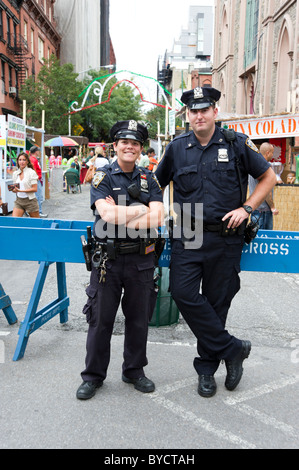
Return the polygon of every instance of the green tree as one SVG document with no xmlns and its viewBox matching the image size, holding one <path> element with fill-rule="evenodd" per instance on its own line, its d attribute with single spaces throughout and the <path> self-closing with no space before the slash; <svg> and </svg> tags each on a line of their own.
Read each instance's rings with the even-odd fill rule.
<svg viewBox="0 0 299 470">
<path fill-rule="evenodd" d="M 166 112 L 165 107 L 157 106 L 154 107 L 147 112 L 145 116 L 145 121 L 148 123 L 149 127 L 149 135 L 150 139 L 157 139 L 158 129 L 158 122 L 160 122 L 160 134 L 164 135 L 165 133 L 165 126 Z M 182 122 L 180 118 L 176 118 L 176 126 L 181 126 Z"/>
<path fill-rule="evenodd" d="M 158 122 L 160 122 L 160 133 L 163 134 L 165 133 L 165 118 L 166 112 L 164 107 L 156 106 L 155 107 L 149 110 L 146 114 L 145 120 L 149 125 L 149 135 L 150 139 L 157 139 L 158 129 Z"/>
<path fill-rule="evenodd" d="M 102 98 L 102 102 L 107 101 L 106 103 L 86 109 L 77 114 L 81 114 L 83 119 L 84 134 L 88 137 L 90 141 L 101 141 L 110 142 L 110 137 L 109 132 L 112 126 L 119 120 L 127 120 L 132 119 L 138 121 L 143 120 L 142 109 L 142 103 L 139 94 L 135 94 L 133 88 L 124 82 L 117 85 L 117 79 L 113 77 L 105 89 Z M 85 88 L 77 101 L 83 98 L 88 86 L 94 81 L 103 84 L 108 77 L 107 72 L 103 71 L 89 71 L 89 77 L 84 82 Z M 93 92 L 97 85 L 93 83 L 91 90 L 85 103 L 85 107 L 96 103 Z M 109 93 L 113 86 L 116 86 L 112 91 L 109 102 Z"/>
<path fill-rule="evenodd" d="M 77 81 L 77 75 L 74 71 L 72 64 L 68 64 L 60 65 L 60 62 L 53 54 L 49 60 L 44 60 L 44 64 L 39 73 L 35 82 L 33 76 L 26 80 L 20 91 L 20 99 L 26 100 L 27 114 L 27 122 L 34 127 L 40 127 L 42 110 L 45 110 L 45 129 L 47 134 L 68 134 L 68 115 L 69 105 L 78 95 L 80 89 L 80 85 Z M 82 121 L 82 117 L 78 114 L 72 116 L 72 126 Z"/>
</svg>

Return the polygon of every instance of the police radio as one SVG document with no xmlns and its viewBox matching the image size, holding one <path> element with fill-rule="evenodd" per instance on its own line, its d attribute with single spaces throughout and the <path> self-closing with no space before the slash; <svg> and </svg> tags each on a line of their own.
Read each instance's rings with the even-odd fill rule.
<svg viewBox="0 0 299 470">
<path fill-rule="evenodd" d="M 83 253 L 85 260 L 87 271 L 91 271 L 92 269 L 92 264 L 91 260 L 92 254 L 94 250 L 94 242 L 91 231 L 91 227 L 89 225 L 87 228 L 87 241 L 84 235 L 80 236 L 81 240 Z"/>
</svg>

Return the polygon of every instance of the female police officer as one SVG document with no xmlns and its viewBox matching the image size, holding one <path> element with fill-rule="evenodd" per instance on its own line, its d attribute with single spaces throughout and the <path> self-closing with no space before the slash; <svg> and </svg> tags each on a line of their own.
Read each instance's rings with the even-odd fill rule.
<svg viewBox="0 0 299 470">
<path fill-rule="evenodd" d="M 91 208 L 97 210 L 93 233 L 101 248 L 101 261 L 98 266 L 94 265 L 91 274 L 90 284 L 86 290 L 88 301 L 84 308 L 89 326 L 87 342 L 86 368 L 81 374 L 83 382 L 77 391 L 77 399 L 88 399 L 94 396 L 96 389 L 101 386 L 105 378 L 110 358 L 110 342 L 115 318 L 123 289 L 122 308 L 125 318 L 124 360 L 122 371 L 122 380 L 133 385 L 140 392 L 152 392 L 155 388 L 154 383 L 145 376 L 143 368 L 147 365 L 146 348 L 149 319 L 152 313 L 152 299 L 154 292 L 154 247 L 152 241 L 147 237 L 148 229 L 160 226 L 163 222 L 164 211 L 161 187 L 153 173 L 134 165 L 141 153 L 144 141 L 149 137 L 146 127 L 135 121 L 120 121 L 111 128 L 111 136 L 117 156 L 117 161 L 97 171 L 91 185 Z"/>
<path fill-rule="evenodd" d="M 183 239 L 173 239 L 172 246 L 170 285 L 172 295 L 186 321 L 197 338 L 197 348 L 199 356 L 193 362 L 199 377 L 198 394 L 208 398 L 216 393 L 216 385 L 214 375 L 222 358 L 226 361 L 227 375 L 225 383 L 227 389 L 234 390 L 241 379 L 243 361 L 250 354 L 251 343 L 232 337 L 224 327 L 230 303 L 240 287 L 239 279 L 240 261 L 244 237 L 238 228 L 248 217 L 250 212 L 258 206 L 275 184 L 275 175 L 270 166 L 258 152 L 255 146 L 245 135 L 236 133 L 233 145 L 226 140 L 223 130 L 215 126 L 217 111 L 215 104 L 222 94 L 214 88 L 197 88 L 184 93 L 181 99 L 187 105 L 190 124 L 193 130 L 176 138 L 169 144 L 155 173 L 162 187 L 167 186 L 173 180 L 174 202 L 179 208 L 181 214 L 191 209 L 193 224 L 198 224 L 196 204 L 202 203 L 203 230 L 202 234 L 203 242 L 201 247 L 189 243 L 185 245 Z M 242 192 L 246 195 L 248 173 L 259 180 L 256 190 L 245 203 L 241 196 Z"/>
</svg>

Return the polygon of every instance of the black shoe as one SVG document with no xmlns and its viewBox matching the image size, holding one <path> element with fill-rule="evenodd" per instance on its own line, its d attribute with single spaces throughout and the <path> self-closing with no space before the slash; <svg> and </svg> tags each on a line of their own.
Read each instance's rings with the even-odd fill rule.
<svg viewBox="0 0 299 470">
<path fill-rule="evenodd" d="M 76 397 L 81 400 L 86 400 L 91 398 L 95 395 L 96 391 L 96 389 L 102 386 L 104 382 L 96 383 L 89 381 L 84 381 L 77 390 Z"/>
<path fill-rule="evenodd" d="M 225 363 L 227 371 L 227 374 L 225 382 L 225 387 L 231 391 L 235 389 L 239 383 L 241 379 L 243 372 L 243 368 L 242 366 L 244 359 L 248 358 L 251 350 L 251 341 L 242 341 L 242 348 L 240 353 L 232 360 L 226 360 Z"/>
<path fill-rule="evenodd" d="M 145 393 L 149 393 L 154 391 L 155 389 L 155 385 L 151 380 L 144 376 L 139 378 L 133 379 L 135 378 L 127 378 L 126 376 L 122 375 L 122 380 L 126 383 L 134 384 L 134 388 L 139 391 Z"/>
<path fill-rule="evenodd" d="M 217 386 L 213 375 L 199 375 L 198 382 L 199 380 L 198 388 L 198 392 L 200 396 L 205 397 L 211 397 L 216 394 Z"/>
</svg>

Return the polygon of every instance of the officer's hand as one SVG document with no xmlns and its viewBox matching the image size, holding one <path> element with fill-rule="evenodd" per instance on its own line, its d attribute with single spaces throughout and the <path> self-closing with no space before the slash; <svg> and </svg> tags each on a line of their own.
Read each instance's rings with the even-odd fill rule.
<svg viewBox="0 0 299 470">
<path fill-rule="evenodd" d="M 239 226 L 244 220 L 248 218 L 248 214 L 245 210 L 245 209 L 241 207 L 239 208 L 234 210 L 226 214 L 222 219 L 222 221 L 224 221 L 229 218 L 230 218 L 230 222 L 228 224 L 228 228 L 235 228 Z"/>
<path fill-rule="evenodd" d="M 111 196 L 109 196 L 105 198 L 106 202 L 112 205 L 116 205 L 115 201 L 114 200 Z"/>
</svg>

